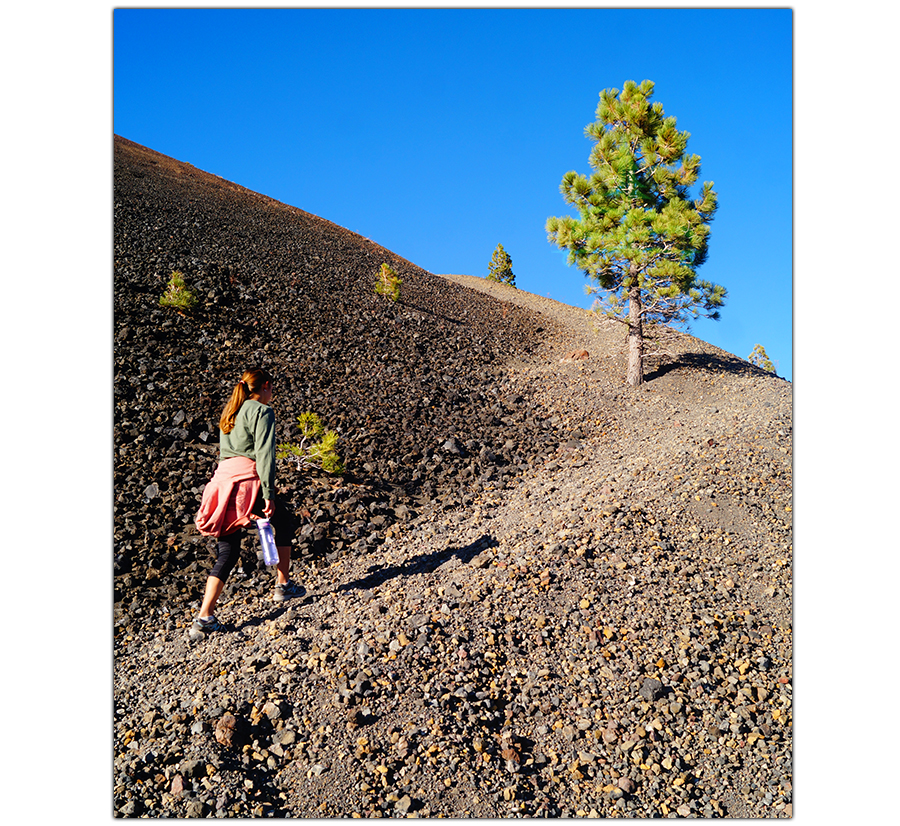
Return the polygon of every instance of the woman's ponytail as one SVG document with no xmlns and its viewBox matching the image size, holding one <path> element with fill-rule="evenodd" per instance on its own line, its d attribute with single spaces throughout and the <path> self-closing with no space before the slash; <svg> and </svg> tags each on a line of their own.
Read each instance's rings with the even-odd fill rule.
<svg viewBox="0 0 900 826">
<path fill-rule="evenodd" d="M 271 381 L 271 376 L 267 371 L 261 368 L 248 368 L 234 388 L 230 398 L 224 409 L 220 418 L 219 425 L 223 433 L 229 433 L 233 430 L 237 413 L 243 404 L 251 395 L 260 391 L 265 383 Z"/>
</svg>

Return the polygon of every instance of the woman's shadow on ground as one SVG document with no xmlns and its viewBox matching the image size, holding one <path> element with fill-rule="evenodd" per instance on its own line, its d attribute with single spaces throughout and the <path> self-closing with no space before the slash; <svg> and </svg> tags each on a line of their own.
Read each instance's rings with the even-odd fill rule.
<svg viewBox="0 0 900 826">
<path fill-rule="evenodd" d="M 403 564 L 369 568 L 370 573 L 366 576 L 338 586 L 337 592 L 352 590 L 367 590 L 381 585 L 392 578 L 431 573 L 454 557 L 466 564 L 486 549 L 499 546 L 499 542 L 490 535 L 485 534 L 466 546 L 458 548 L 450 548 L 413 557 Z"/>
<path fill-rule="evenodd" d="M 467 564 L 484 550 L 500 546 L 499 542 L 492 536 L 485 534 L 466 546 L 456 548 L 452 547 L 444 550 L 415 556 L 402 565 L 393 565 L 382 567 L 372 566 L 367 576 L 339 585 L 334 591 L 343 592 L 354 590 L 367 590 L 377 587 L 394 578 L 431 573 L 451 559 L 458 558 L 462 563 Z M 259 627 L 264 623 L 282 615 L 292 607 L 303 607 L 319 600 L 324 594 L 305 594 L 300 598 L 276 604 L 266 613 L 244 621 L 235 630 Z"/>
</svg>

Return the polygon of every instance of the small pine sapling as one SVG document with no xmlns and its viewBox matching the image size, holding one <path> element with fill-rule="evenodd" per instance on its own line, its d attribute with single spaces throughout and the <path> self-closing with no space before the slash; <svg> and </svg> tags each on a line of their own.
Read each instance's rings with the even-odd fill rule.
<svg viewBox="0 0 900 826">
<path fill-rule="evenodd" d="M 196 294 L 186 285 L 182 273 L 178 271 L 174 271 L 171 276 L 167 285 L 166 290 L 160 299 L 160 305 L 166 307 L 170 307 L 180 312 L 188 312 L 194 308 L 197 302 Z"/>
<path fill-rule="evenodd" d="M 402 281 L 394 270 L 386 263 L 382 263 L 375 286 L 375 292 L 396 302 L 399 298 Z"/>
<path fill-rule="evenodd" d="M 326 430 L 320 419 L 315 413 L 305 412 L 296 418 L 301 434 L 300 444 L 288 443 L 277 445 L 277 459 L 288 459 L 294 461 L 298 471 L 308 468 L 320 467 L 327 472 L 339 475 L 344 472 L 344 464 L 337 450 L 338 436 L 336 432 Z"/>
<path fill-rule="evenodd" d="M 775 373 L 776 369 L 774 365 L 768 356 L 763 346 L 758 343 L 754 348 L 748 359 L 750 363 L 768 372 Z"/>
<path fill-rule="evenodd" d="M 344 465 L 337 451 L 338 435 L 333 431 L 325 431 L 318 442 L 313 443 L 309 448 L 309 455 L 312 460 L 320 464 L 324 471 L 339 475 L 344 472 Z"/>
<path fill-rule="evenodd" d="M 512 270 L 512 263 L 511 258 L 504 248 L 502 244 L 499 243 L 492 256 L 489 266 L 488 280 L 506 284 L 515 287 L 515 276 Z"/>
</svg>

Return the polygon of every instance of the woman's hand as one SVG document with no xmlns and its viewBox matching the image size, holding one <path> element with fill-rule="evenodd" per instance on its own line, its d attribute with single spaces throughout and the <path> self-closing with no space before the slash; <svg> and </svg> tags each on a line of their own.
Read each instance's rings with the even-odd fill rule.
<svg viewBox="0 0 900 826">
<path fill-rule="evenodd" d="M 271 517 L 275 509 L 275 505 L 274 500 L 265 499 L 264 502 L 264 507 L 263 511 L 264 515 L 267 519 Z"/>
</svg>

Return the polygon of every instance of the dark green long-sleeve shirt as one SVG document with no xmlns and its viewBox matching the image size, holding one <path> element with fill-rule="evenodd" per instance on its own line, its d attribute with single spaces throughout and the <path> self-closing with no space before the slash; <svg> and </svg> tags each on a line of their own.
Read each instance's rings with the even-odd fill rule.
<svg viewBox="0 0 900 826">
<path fill-rule="evenodd" d="M 238 456 L 246 457 L 255 461 L 264 499 L 273 499 L 275 491 L 275 417 L 273 409 L 253 399 L 248 399 L 241 406 L 236 416 L 234 429 L 226 435 L 220 428 L 220 461 Z"/>
</svg>

